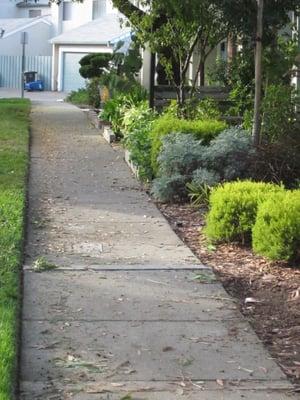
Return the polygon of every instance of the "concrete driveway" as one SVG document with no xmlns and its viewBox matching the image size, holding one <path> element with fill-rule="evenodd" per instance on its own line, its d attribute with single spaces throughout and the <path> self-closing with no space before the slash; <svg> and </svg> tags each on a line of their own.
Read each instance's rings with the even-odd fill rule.
<svg viewBox="0 0 300 400">
<path fill-rule="evenodd" d="M 41 92 L 35 91 L 37 92 L 28 92 L 24 91 L 24 97 L 30 99 L 31 101 L 46 102 L 57 102 L 62 101 L 66 98 L 67 94 L 68 93 L 61 92 L 45 91 Z M 20 98 L 21 96 L 21 90 L 16 89 L 0 88 L 0 98 Z"/>
</svg>

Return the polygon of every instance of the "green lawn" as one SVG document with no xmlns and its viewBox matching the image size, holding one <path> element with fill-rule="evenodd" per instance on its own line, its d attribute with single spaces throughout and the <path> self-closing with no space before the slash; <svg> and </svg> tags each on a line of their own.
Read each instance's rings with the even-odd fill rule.
<svg viewBox="0 0 300 400">
<path fill-rule="evenodd" d="M 17 349 L 21 298 L 20 282 L 24 232 L 24 222 L 26 194 L 26 181 L 28 166 L 29 118 L 30 102 L 26 100 L 14 99 L 0 99 L 0 106 L 0 400 L 11 400 L 16 376 Z"/>
</svg>

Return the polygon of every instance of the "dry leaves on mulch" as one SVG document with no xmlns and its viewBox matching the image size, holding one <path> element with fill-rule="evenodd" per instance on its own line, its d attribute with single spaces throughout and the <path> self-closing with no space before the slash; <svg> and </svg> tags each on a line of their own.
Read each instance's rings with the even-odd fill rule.
<svg viewBox="0 0 300 400">
<path fill-rule="evenodd" d="M 159 204 L 158 206 L 180 238 L 185 242 L 204 264 L 211 266 L 219 277 L 227 291 L 240 302 L 240 309 L 250 322 L 258 335 L 265 344 L 289 378 L 295 383 L 300 384 L 300 269 L 300 265 L 291 267 L 283 263 L 272 263 L 261 257 L 255 256 L 249 247 L 242 247 L 237 244 L 224 244 L 216 246 L 208 246 L 204 236 L 201 231 L 205 223 L 205 210 L 197 210 L 189 205 L 165 205 Z"/>
</svg>

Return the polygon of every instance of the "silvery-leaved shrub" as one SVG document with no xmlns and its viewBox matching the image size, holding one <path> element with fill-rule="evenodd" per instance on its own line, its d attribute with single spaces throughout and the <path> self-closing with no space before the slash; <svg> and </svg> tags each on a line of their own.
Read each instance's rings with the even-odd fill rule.
<svg viewBox="0 0 300 400">
<path fill-rule="evenodd" d="M 207 169 L 212 170 L 219 174 L 223 181 L 230 181 L 235 179 L 248 177 L 249 167 L 254 154 L 254 149 L 251 140 L 251 136 L 249 132 L 237 127 L 233 127 L 225 130 L 212 140 L 209 146 L 207 146 L 202 154 L 202 160 L 203 164 Z"/>
<path fill-rule="evenodd" d="M 160 155 L 158 156 L 159 172 L 159 176 L 171 176 L 175 174 L 178 174 L 190 177 L 194 170 L 201 166 L 203 149 L 204 147 L 199 140 L 195 139 L 194 135 L 190 134 L 172 133 L 162 138 L 162 147 Z"/>
<path fill-rule="evenodd" d="M 206 169 L 201 167 L 195 170 L 192 175 L 192 184 L 196 186 L 201 186 L 206 185 L 210 187 L 216 186 L 220 182 L 221 178 L 219 174 L 215 171 Z"/>
<path fill-rule="evenodd" d="M 187 181 L 187 177 L 179 174 L 175 174 L 171 176 L 164 176 L 157 178 L 153 182 L 153 184 L 151 189 L 151 193 L 155 199 L 165 203 L 174 202 L 180 202 L 186 199 L 187 195 L 186 186 Z"/>
</svg>

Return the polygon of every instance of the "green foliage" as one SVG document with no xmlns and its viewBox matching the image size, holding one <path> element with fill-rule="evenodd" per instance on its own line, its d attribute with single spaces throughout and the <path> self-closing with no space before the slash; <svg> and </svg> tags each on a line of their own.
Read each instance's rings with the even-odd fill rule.
<svg viewBox="0 0 300 400">
<path fill-rule="evenodd" d="M 104 108 L 103 109 L 99 114 L 99 118 L 104 121 L 109 122 L 110 122 L 113 130 L 115 134 L 119 137 L 121 136 L 121 131 L 123 119 L 123 115 L 122 111 L 124 106 L 125 106 L 125 101 L 124 96 L 120 95 L 105 102 Z"/>
<path fill-rule="evenodd" d="M 283 34 L 278 34 L 271 45 L 264 48 L 263 57 L 263 67 L 264 75 L 266 83 L 265 86 L 267 86 L 271 84 L 276 85 L 290 85 L 290 77 L 289 72 L 295 64 L 295 59 L 299 52 L 298 33 L 294 26 L 290 26 L 293 35 Z"/>
<path fill-rule="evenodd" d="M 226 183 L 213 189 L 210 198 L 210 210 L 207 216 L 205 232 L 208 238 L 213 241 L 227 241 L 238 240 L 244 242 L 250 239 L 252 229 L 255 223 L 258 206 L 270 196 L 271 194 L 284 191 L 283 187 L 267 183 L 247 181 Z"/>
<path fill-rule="evenodd" d="M 124 42 L 119 42 L 112 54 L 102 53 L 92 53 L 85 56 L 81 59 L 79 63 L 81 66 L 79 71 L 82 77 L 87 79 L 98 78 L 102 77 L 105 81 L 111 74 L 126 78 L 129 80 L 134 80 L 142 65 L 142 60 L 139 49 L 134 43 L 127 53 L 119 52 Z"/>
<path fill-rule="evenodd" d="M 83 88 L 81 88 L 76 91 L 73 91 L 67 96 L 66 101 L 67 101 L 73 104 L 80 105 L 88 105 L 90 104 L 90 100 L 89 95 L 87 89 Z"/>
<path fill-rule="evenodd" d="M 116 71 L 118 75 L 127 77 L 130 80 L 136 78 L 138 73 L 143 65 L 142 57 L 140 51 L 140 49 L 135 40 L 134 37 L 132 44 L 127 53 L 123 54 L 120 50 L 124 43 L 121 41 L 117 46 L 113 54 L 112 61 L 116 67 Z"/>
<path fill-rule="evenodd" d="M 183 88 L 186 82 L 186 76 L 194 50 L 197 44 L 201 58 L 201 62 L 204 62 L 208 55 L 222 39 L 226 37 L 228 30 L 228 26 L 219 9 L 215 4 L 207 0 L 200 1 L 188 0 L 184 2 L 176 0 L 154 1 L 143 1 L 138 4 L 146 6 L 147 12 L 142 11 L 124 1 L 115 0 L 114 3 L 127 17 L 136 34 L 139 43 L 143 46 L 147 43 L 153 53 L 158 54 L 160 64 L 163 68 L 168 81 L 176 88 L 177 94 L 177 100 L 180 107 L 184 104 L 184 97 L 182 96 Z M 196 78 L 193 83 L 197 82 Z"/>
<path fill-rule="evenodd" d="M 277 193 L 267 200 L 259 207 L 255 224 L 253 228 L 252 241 L 254 251 L 258 254 L 263 255 L 273 260 L 280 260 L 291 261 L 296 259 L 300 254 L 300 189 L 293 191 L 288 191 L 284 193 Z"/>
<path fill-rule="evenodd" d="M 255 37 L 257 16 L 257 8 L 256 3 L 252 0 L 215 0 L 214 2 L 218 4 L 223 13 L 223 18 L 230 23 L 231 29 L 232 31 L 245 38 L 251 38 Z M 290 22 L 289 15 L 289 11 L 299 9 L 299 0 L 269 0 L 264 3 L 263 37 L 263 42 L 264 46 L 272 44 L 274 37 L 274 33 L 276 33 L 282 28 Z"/>
<path fill-rule="evenodd" d="M 296 120 L 295 103 L 296 98 L 293 89 L 290 85 L 270 85 L 267 89 L 262 104 L 263 121 L 262 126 L 262 140 L 271 143 L 276 142 L 279 138 L 284 136 L 292 130 Z"/>
<path fill-rule="evenodd" d="M 209 70 L 209 79 L 211 84 L 216 84 L 231 88 L 229 99 L 232 105 L 228 113 L 232 115 L 246 116 L 246 123 L 245 127 L 248 129 L 252 123 L 252 116 L 254 100 L 254 48 L 252 42 L 248 41 L 244 38 L 241 48 L 232 62 L 228 63 L 226 61 L 218 59 L 215 66 Z M 268 93 L 268 88 L 270 85 L 289 86 L 290 82 L 290 77 L 289 72 L 295 63 L 295 58 L 298 52 L 298 44 L 297 35 L 283 37 L 278 33 L 272 38 L 272 42 L 264 46 L 263 53 L 263 95 Z"/>
<path fill-rule="evenodd" d="M 192 183 L 193 182 L 187 182 L 186 187 L 188 192 L 188 196 L 193 207 L 207 206 L 209 203 L 209 198 L 211 191 L 211 187 L 205 184 L 201 185 L 197 185 Z"/>
<path fill-rule="evenodd" d="M 0 221 L 0 263 L 1 267 L 0 276 L 0 393 L 1 400 L 12 400 L 13 386 L 17 378 L 16 364 L 17 358 L 17 344 L 19 337 L 18 327 L 19 323 L 21 296 L 20 290 L 21 284 L 21 267 L 23 250 L 24 228 L 24 217 L 26 201 L 26 182 L 28 163 L 29 122 L 30 104 L 29 100 L 1 99 L 0 104 Z"/>
<path fill-rule="evenodd" d="M 192 178 L 192 182 L 187 183 L 188 196 L 189 196 L 191 203 L 195 206 L 208 205 L 210 193 L 213 187 L 217 185 L 221 180 L 219 174 L 214 171 L 203 168 L 199 168 L 193 172 Z"/>
<path fill-rule="evenodd" d="M 229 99 L 231 106 L 228 112 L 229 115 L 242 116 L 245 111 L 253 108 L 254 88 L 254 56 L 253 47 L 249 43 L 245 42 L 242 48 L 230 63 L 221 59 L 217 59 L 216 64 L 210 69 L 208 73 L 210 84 L 223 86 L 231 89 L 229 96 Z"/>
<path fill-rule="evenodd" d="M 221 86 L 226 87 L 230 85 L 230 78 L 228 69 L 228 65 L 227 61 L 217 56 L 216 60 L 215 65 L 214 65 L 208 69 L 207 74 L 209 84 L 213 86 L 215 85 L 217 86 Z"/>
<path fill-rule="evenodd" d="M 152 139 L 151 156 L 151 162 L 154 173 L 158 174 L 158 163 L 157 159 L 161 149 L 163 137 L 171 133 L 186 133 L 193 134 L 197 138 L 203 140 L 204 144 L 209 142 L 214 137 L 226 128 L 226 123 L 220 121 L 210 120 L 183 120 L 166 114 L 157 119 L 153 125 L 153 128 L 151 134 Z"/>
<path fill-rule="evenodd" d="M 93 53 L 85 56 L 79 61 L 80 67 L 79 72 L 82 77 L 86 79 L 96 78 L 101 76 L 101 75 L 105 74 L 109 66 L 109 64 L 112 59 L 112 55 L 105 53 Z"/>
<path fill-rule="evenodd" d="M 129 150 L 133 164 L 139 167 L 139 178 L 143 180 L 151 180 L 153 175 L 151 165 L 151 141 L 150 134 L 153 122 L 156 117 L 155 111 L 149 109 L 147 101 L 144 101 L 139 104 L 128 109 L 125 113 L 123 119 L 123 131 L 124 135 L 123 142 L 125 147 Z"/>
<path fill-rule="evenodd" d="M 124 118 L 127 111 L 144 101 L 146 97 L 146 91 L 138 85 L 135 85 L 136 90 L 132 90 L 127 94 L 119 94 L 105 102 L 103 110 L 99 114 L 99 118 L 103 120 L 111 123 L 114 133 L 119 136 L 122 136 L 124 128 L 127 129 L 124 125 Z"/>
<path fill-rule="evenodd" d="M 171 101 L 170 105 L 164 110 L 164 114 L 177 118 L 180 112 L 184 115 L 186 119 L 191 120 L 217 120 L 221 118 L 221 114 L 219 106 L 217 102 L 213 98 L 208 98 L 201 100 L 195 97 L 186 100 L 184 104 L 179 111 L 179 106 L 176 101 Z"/>
<path fill-rule="evenodd" d="M 270 84 L 265 90 L 264 96 L 262 100 L 261 110 L 262 116 L 261 141 L 263 143 L 275 143 L 277 142 L 289 134 L 294 128 L 296 120 L 296 107 L 299 103 L 299 99 L 296 92 L 290 84 Z M 251 128 L 253 121 L 253 110 L 246 110 L 244 117 L 244 121 L 243 126 L 247 129 Z"/>
<path fill-rule="evenodd" d="M 134 43 L 125 55 L 119 50 L 122 45 L 122 42 L 120 42 L 112 54 L 94 53 L 84 56 L 80 61 L 81 68 L 79 72 L 84 78 L 88 78 L 86 85 L 88 95 L 89 103 L 95 107 L 99 108 L 101 103 L 100 94 L 100 88 L 104 86 L 108 88 L 111 98 L 123 93 L 125 94 L 129 92 L 141 95 L 141 92 L 145 97 L 145 91 L 136 80 L 137 75 L 142 66 L 142 61 L 139 49 Z"/>
<path fill-rule="evenodd" d="M 101 101 L 100 94 L 100 87 L 101 83 L 99 78 L 92 78 L 86 82 L 86 88 L 88 99 L 88 104 L 94 106 L 92 107 L 99 108 L 100 106 Z"/>
</svg>

